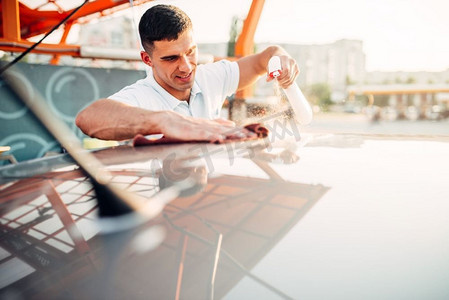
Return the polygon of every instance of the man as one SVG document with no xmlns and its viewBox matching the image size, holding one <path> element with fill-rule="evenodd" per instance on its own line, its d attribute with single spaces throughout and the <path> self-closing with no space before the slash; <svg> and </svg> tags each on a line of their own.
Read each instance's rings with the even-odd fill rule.
<svg viewBox="0 0 449 300">
<path fill-rule="evenodd" d="M 148 76 L 125 88 L 106 99 L 97 100 L 78 114 L 76 124 L 84 133 L 92 137 L 109 140 L 122 140 L 132 138 L 138 134 L 146 135 L 162 133 L 167 137 L 185 140 L 224 140 L 229 133 L 245 136 L 250 134 L 245 129 L 234 128 L 235 124 L 228 120 L 219 119 L 219 114 L 225 98 L 240 90 L 253 84 L 261 75 L 266 74 L 268 61 L 274 55 L 280 56 L 282 64 L 282 73 L 277 79 L 281 87 L 287 87 L 294 82 L 299 73 L 297 63 L 279 46 L 272 46 L 257 54 L 251 55 L 232 62 L 226 60 L 204 65 L 197 65 L 198 55 L 197 46 L 194 40 L 191 19 L 182 11 L 173 5 L 156 5 L 146 11 L 139 22 L 139 32 L 144 50 L 140 52 L 142 61 L 152 69 Z"/>
</svg>

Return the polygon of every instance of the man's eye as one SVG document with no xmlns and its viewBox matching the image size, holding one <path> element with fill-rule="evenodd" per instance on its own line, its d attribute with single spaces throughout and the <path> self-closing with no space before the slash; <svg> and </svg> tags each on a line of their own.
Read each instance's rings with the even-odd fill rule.
<svg viewBox="0 0 449 300">
<path fill-rule="evenodd" d="M 176 57 L 167 57 L 163 59 L 166 61 L 172 61 L 176 60 Z"/>
</svg>

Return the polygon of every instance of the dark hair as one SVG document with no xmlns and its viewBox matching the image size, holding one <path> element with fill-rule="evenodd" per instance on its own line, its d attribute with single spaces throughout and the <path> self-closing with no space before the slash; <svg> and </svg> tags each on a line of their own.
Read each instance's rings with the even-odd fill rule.
<svg viewBox="0 0 449 300">
<path fill-rule="evenodd" d="M 160 4 L 152 7 L 147 10 L 142 17 L 139 23 L 139 34 L 141 39 L 142 45 L 146 51 L 150 54 L 154 47 L 154 41 L 160 41 L 164 40 L 171 41 L 176 40 L 185 30 L 192 28 L 192 24 L 190 19 L 185 12 L 172 5 L 164 5 Z"/>
</svg>

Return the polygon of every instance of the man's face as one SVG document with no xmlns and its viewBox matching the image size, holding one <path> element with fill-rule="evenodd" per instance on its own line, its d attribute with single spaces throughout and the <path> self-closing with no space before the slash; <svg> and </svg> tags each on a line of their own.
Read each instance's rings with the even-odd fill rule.
<svg viewBox="0 0 449 300">
<path fill-rule="evenodd" d="M 190 90 L 193 86 L 198 57 L 197 52 L 197 46 L 193 39 L 193 35 L 192 30 L 188 30 L 179 36 L 177 40 L 171 41 L 158 41 L 154 42 L 154 48 L 151 56 L 145 52 L 141 53 L 142 59 L 146 64 L 152 67 L 155 80 L 166 90 L 175 97 L 180 100 L 188 100 L 190 96 Z"/>
</svg>

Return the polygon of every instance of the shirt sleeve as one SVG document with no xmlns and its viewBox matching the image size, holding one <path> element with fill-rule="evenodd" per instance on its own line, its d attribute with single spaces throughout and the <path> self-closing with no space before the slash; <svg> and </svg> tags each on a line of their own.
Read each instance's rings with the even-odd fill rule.
<svg viewBox="0 0 449 300">
<path fill-rule="evenodd" d="M 119 91 L 108 97 L 108 99 L 114 100 L 132 106 L 139 106 L 138 96 L 139 92 L 137 88 L 135 86 L 131 85 L 123 88 Z"/>
<path fill-rule="evenodd" d="M 202 78 L 198 81 L 205 84 L 200 88 L 213 88 L 216 92 L 220 91 L 223 97 L 224 98 L 230 96 L 235 93 L 238 87 L 239 81 L 239 68 L 237 62 L 233 62 L 226 60 L 220 60 L 220 61 L 210 64 L 200 66 L 201 71 L 196 74 Z"/>
<path fill-rule="evenodd" d="M 225 60 L 221 60 L 224 65 L 225 78 L 226 78 L 223 91 L 224 95 L 228 97 L 235 93 L 238 87 L 239 81 L 239 68 L 237 62 L 230 62 Z"/>
</svg>

